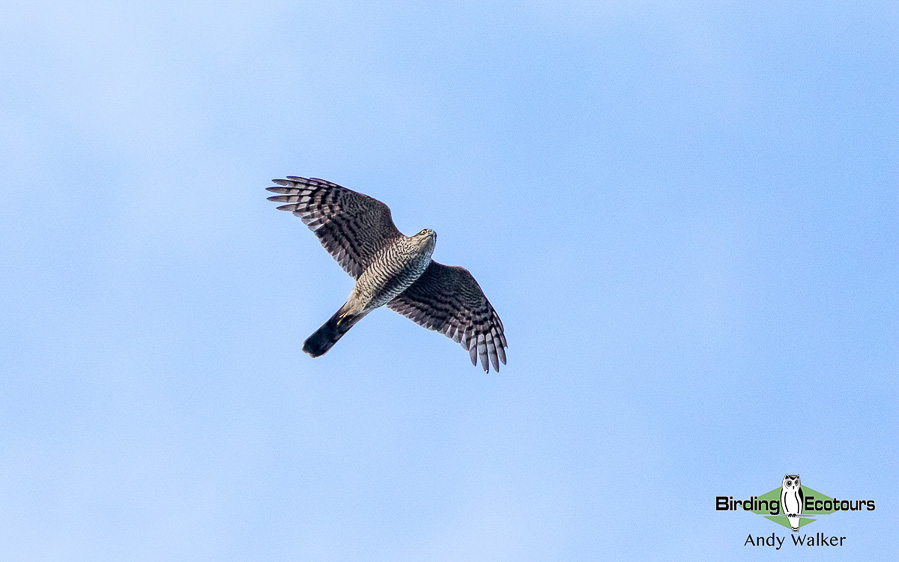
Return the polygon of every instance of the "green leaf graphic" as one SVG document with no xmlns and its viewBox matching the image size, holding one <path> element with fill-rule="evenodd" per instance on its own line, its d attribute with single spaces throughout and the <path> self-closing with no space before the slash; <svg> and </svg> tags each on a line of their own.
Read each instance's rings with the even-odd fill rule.
<svg viewBox="0 0 899 562">
<path fill-rule="evenodd" d="M 791 530 L 791 527 L 788 518 L 785 516 L 774 516 L 766 515 L 765 517 L 770 520 L 783 526 Z M 815 521 L 816 520 L 810 518 L 800 517 L 799 527 L 804 526 Z"/>
</svg>

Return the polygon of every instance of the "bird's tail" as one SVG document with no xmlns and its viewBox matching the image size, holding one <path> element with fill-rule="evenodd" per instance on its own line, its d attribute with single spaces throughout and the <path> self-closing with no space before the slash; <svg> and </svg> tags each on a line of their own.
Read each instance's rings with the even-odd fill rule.
<svg viewBox="0 0 899 562">
<path fill-rule="evenodd" d="M 331 318 L 305 341 L 303 347 L 303 351 L 313 357 L 318 357 L 324 354 L 354 325 L 366 314 L 349 314 L 347 311 L 347 304 L 344 304 Z"/>
</svg>

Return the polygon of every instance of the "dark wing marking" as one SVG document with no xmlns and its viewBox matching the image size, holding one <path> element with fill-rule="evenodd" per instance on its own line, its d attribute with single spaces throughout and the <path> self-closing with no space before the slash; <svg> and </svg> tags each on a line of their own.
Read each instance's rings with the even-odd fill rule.
<svg viewBox="0 0 899 562">
<path fill-rule="evenodd" d="M 385 204 L 375 199 L 321 179 L 289 176 L 285 179 L 272 180 L 280 187 L 268 187 L 268 191 L 284 195 L 270 196 L 268 200 L 287 204 L 278 207 L 279 210 L 290 211 L 301 219 L 316 235 L 325 248 L 355 280 L 371 261 L 374 255 L 388 240 L 402 236 L 392 221 L 390 210 Z"/>
<path fill-rule="evenodd" d="M 389 308 L 407 317 L 426 328 L 440 332 L 458 342 L 469 352 L 473 364 L 477 365 L 478 356 L 485 371 L 489 372 L 488 356 L 495 370 L 499 372 L 499 362 L 506 364 L 505 349 L 507 345 L 501 320 L 474 278 L 465 268 L 440 264 L 432 261 L 424 274 L 402 293 L 387 304 Z"/>
</svg>

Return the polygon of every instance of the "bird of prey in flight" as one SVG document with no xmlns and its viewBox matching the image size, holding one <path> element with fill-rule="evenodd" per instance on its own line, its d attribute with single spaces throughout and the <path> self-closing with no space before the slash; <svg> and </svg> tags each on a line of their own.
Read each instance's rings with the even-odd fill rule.
<svg viewBox="0 0 899 562">
<path fill-rule="evenodd" d="M 314 357 L 322 356 L 354 325 L 371 311 L 384 305 L 425 327 L 450 337 L 468 351 L 473 365 L 480 361 L 486 373 L 490 364 L 499 372 L 499 362 L 506 363 L 506 340 L 501 320 L 474 278 L 464 267 L 442 265 L 431 258 L 436 242 L 436 232 L 427 228 L 412 236 L 404 236 L 393 223 L 390 210 L 385 204 L 373 198 L 321 179 L 287 176 L 287 179 L 275 179 L 268 191 L 280 194 L 267 199 L 284 204 L 277 209 L 291 212 L 302 220 L 316 235 L 324 247 L 356 282 L 345 304 L 320 328 L 304 342 L 303 351 Z"/>
</svg>

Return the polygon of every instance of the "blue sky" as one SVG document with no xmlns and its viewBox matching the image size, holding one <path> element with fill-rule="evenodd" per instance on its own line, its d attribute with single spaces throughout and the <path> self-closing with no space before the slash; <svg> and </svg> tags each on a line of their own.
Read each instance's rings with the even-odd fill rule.
<svg viewBox="0 0 899 562">
<path fill-rule="evenodd" d="M 805 486 L 842 499 L 875 499 L 874 512 L 832 514 L 803 529 L 848 537 L 843 548 L 792 550 L 788 556 L 875 559 L 897 552 L 899 369 L 899 12 L 894 2 L 533 2 L 510 3 L 324 2 L 33 3 L 7 10 L 0 26 L 0 314 L 0 353 L 5 375 L 0 400 L 0 551 L 13 560 L 583 560 L 613 558 L 756 558 L 763 549 L 743 546 L 747 535 L 788 534 L 757 515 L 714 511 L 715 495 L 749 498 L 778 487 L 784 474 L 799 473 Z M 269 180 L 289 175 L 323 177 L 385 201 L 407 235 L 428 226 L 440 234 L 434 259 L 471 270 L 507 326 L 509 364 L 498 374 L 474 369 L 460 346 L 387 310 L 373 312 L 325 356 L 314 360 L 300 352 L 302 342 L 343 303 L 353 284 L 301 223 L 265 200 Z"/>
</svg>

